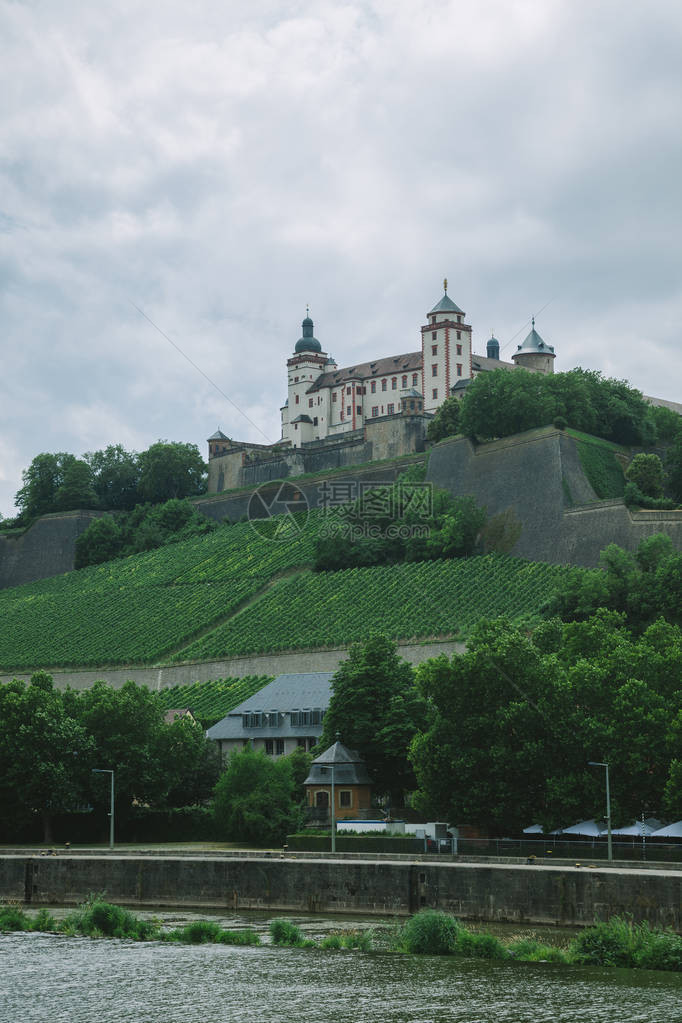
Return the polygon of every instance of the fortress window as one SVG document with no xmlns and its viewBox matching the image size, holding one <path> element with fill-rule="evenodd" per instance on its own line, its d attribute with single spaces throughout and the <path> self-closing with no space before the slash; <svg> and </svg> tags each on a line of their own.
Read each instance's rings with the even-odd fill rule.
<svg viewBox="0 0 682 1023">
<path fill-rule="evenodd" d="M 456 353 L 461 356 L 462 354 L 462 346 L 461 344 L 457 344 L 456 349 Z"/>
<path fill-rule="evenodd" d="M 336 392 L 333 392 L 332 395 L 332 401 L 335 402 L 337 401 L 337 396 Z"/>
<path fill-rule="evenodd" d="M 346 389 L 346 393 L 349 394 L 351 394 L 351 388 L 349 385 Z"/>
<path fill-rule="evenodd" d="M 377 381 L 373 380 L 371 382 L 371 393 L 376 393 L 376 382 Z"/>
<path fill-rule="evenodd" d="M 437 354 L 437 345 L 432 345 L 432 356 L 436 356 Z"/>
<path fill-rule="evenodd" d="M 461 331 L 457 331 L 456 333 L 457 335 L 457 339 L 460 340 L 461 340 Z"/>
<path fill-rule="evenodd" d="M 299 404 L 299 397 L 298 393 L 295 397 L 295 403 L 298 404 Z"/>
<path fill-rule="evenodd" d="M 382 391 L 386 391 L 387 389 L 387 381 L 386 379 L 382 379 Z"/>
<path fill-rule="evenodd" d="M 299 377 L 297 375 L 294 379 L 294 382 L 298 382 L 299 381 Z"/>
<path fill-rule="evenodd" d="M 462 376 L 462 364 L 457 363 L 457 376 L 460 377 Z"/>
<path fill-rule="evenodd" d="M 359 404 L 357 407 L 357 414 L 360 415 L 362 414 L 362 408 Z"/>
<path fill-rule="evenodd" d="M 438 374 L 438 365 L 433 363 L 432 368 L 432 376 L 437 376 Z"/>
<path fill-rule="evenodd" d="M 313 420 L 313 425 L 317 426 L 318 424 L 318 418 L 316 415 Z"/>
<path fill-rule="evenodd" d="M 403 375 L 402 380 L 402 387 L 405 388 L 407 387 L 407 379 L 408 381 L 407 375 Z"/>
<path fill-rule="evenodd" d="M 265 751 L 266 755 L 272 756 L 274 751 L 274 744 L 272 739 L 265 739 Z"/>
<path fill-rule="evenodd" d="M 437 331 L 433 331 L 432 334 L 432 339 L 435 340 L 436 340 L 437 336 Z"/>
<path fill-rule="evenodd" d="M 457 322 L 462 322 L 462 319 L 461 314 L 458 314 L 457 317 Z"/>
<path fill-rule="evenodd" d="M 387 405 L 387 412 L 389 415 L 394 413 L 394 404 L 392 403 Z"/>
<path fill-rule="evenodd" d="M 284 739 L 276 739 L 276 752 L 278 756 L 283 755 L 284 753 Z"/>
<path fill-rule="evenodd" d="M 309 402 L 309 408 L 312 408 L 314 403 L 314 399 L 310 397 Z"/>
<path fill-rule="evenodd" d="M 438 389 L 436 388 L 435 387 L 432 391 L 432 397 L 433 399 L 437 399 L 438 397 Z"/>
<path fill-rule="evenodd" d="M 393 378 L 392 379 L 392 388 L 393 390 L 397 389 L 397 378 L 395 377 Z"/>
<path fill-rule="evenodd" d="M 339 795 L 339 806 L 342 808 L 350 808 L 352 805 L 352 790 L 340 790 Z"/>
<path fill-rule="evenodd" d="M 376 406 L 372 407 L 372 417 L 378 417 L 378 408 L 379 407 Z"/>
<path fill-rule="evenodd" d="M 412 378 L 412 386 L 416 386 L 418 382 L 418 375 L 417 373 L 413 373 Z"/>
<path fill-rule="evenodd" d="M 347 415 L 350 417 L 352 414 L 352 408 L 353 407 L 349 406 L 347 408 Z"/>
</svg>

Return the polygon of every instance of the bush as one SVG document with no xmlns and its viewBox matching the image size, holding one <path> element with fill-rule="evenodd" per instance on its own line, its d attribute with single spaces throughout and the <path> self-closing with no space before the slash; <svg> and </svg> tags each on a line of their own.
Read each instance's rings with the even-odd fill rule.
<svg viewBox="0 0 682 1023">
<path fill-rule="evenodd" d="M 538 962 L 567 962 L 566 957 L 561 949 L 543 944 L 536 939 L 528 938 L 510 944 L 508 947 L 508 952 L 511 957 L 519 961 Z"/>
<path fill-rule="evenodd" d="M 674 509 L 678 506 L 676 501 L 664 497 L 656 498 L 648 496 L 642 492 L 638 486 L 633 482 L 628 482 L 625 487 L 624 494 L 625 504 L 629 507 L 634 506 L 646 509 L 661 510 L 669 510 Z"/>
<path fill-rule="evenodd" d="M 509 952 L 495 936 L 485 933 L 473 933 L 462 928 L 458 938 L 458 942 L 455 950 L 457 954 L 465 956 L 472 956 L 480 958 L 499 960 L 509 958 Z"/>
<path fill-rule="evenodd" d="M 628 480 L 636 485 L 643 494 L 650 498 L 659 498 L 663 496 L 663 466 L 660 458 L 655 454 L 638 453 L 632 460 L 626 470 L 625 475 Z"/>
<path fill-rule="evenodd" d="M 57 920 L 44 908 L 39 910 L 35 917 L 31 921 L 30 926 L 32 931 L 55 932 L 58 930 Z"/>
<path fill-rule="evenodd" d="M 141 941 L 150 940 L 159 936 L 159 928 L 154 922 L 140 919 L 130 912 L 118 906 L 97 899 L 81 906 L 73 913 L 64 918 L 59 927 L 60 932 L 71 934 L 81 934 L 93 937 L 111 937 Z"/>
<path fill-rule="evenodd" d="M 282 946 L 305 947 L 310 944 L 304 937 L 303 933 L 299 927 L 289 920 L 281 918 L 276 918 L 270 921 L 269 930 L 273 944 Z"/>
<path fill-rule="evenodd" d="M 190 944 L 214 943 L 222 941 L 223 929 L 215 921 L 200 920 L 188 924 L 180 930 L 181 937 L 180 940 Z"/>
<path fill-rule="evenodd" d="M 428 955 L 445 955 L 454 953 L 463 930 L 460 923 L 453 917 L 447 914 L 433 910 L 423 910 L 408 920 L 403 927 L 401 939 L 404 950 L 410 953 Z"/>
<path fill-rule="evenodd" d="M 572 962 L 585 965 L 632 967 L 636 964 L 636 953 L 641 947 L 641 927 L 621 917 L 615 917 L 606 922 L 601 922 L 582 931 L 570 945 L 569 956 Z"/>
<path fill-rule="evenodd" d="M 562 431 L 567 428 L 568 424 L 565 418 L 561 416 L 558 416 L 554 419 L 553 424 L 555 428 Z"/>
<path fill-rule="evenodd" d="M 0 931 L 22 931 L 30 929 L 30 920 L 20 908 L 11 906 L 0 908 Z"/>
</svg>

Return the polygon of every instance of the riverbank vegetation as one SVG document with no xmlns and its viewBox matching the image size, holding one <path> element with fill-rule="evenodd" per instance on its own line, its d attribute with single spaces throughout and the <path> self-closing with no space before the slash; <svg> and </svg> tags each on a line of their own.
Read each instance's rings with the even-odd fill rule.
<svg viewBox="0 0 682 1023">
<path fill-rule="evenodd" d="M 586 928 L 563 947 L 547 944 L 532 937 L 501 939 L 490 933 L 469 929 L 452 915 L 426 908 L 404 922 L 387 928 L 343 929 L 331 932 L 318 941 L 308 938 L 298 924 L 283 918 L 271 919 L 269 926 L 270 943 L 274 946 L 329 951 L 354 950 L 364 952 L 376 951 L 418 955 L 453 956 L 501 961 L 536 962 L 672 971 L 682 972 L 682 937 L 672 931 L 658 928 L 623 917 L 615 917 Z M 58 921 L 44 908 L 33 917 L 14 905 L 0 908 L 0 932 L 36 931 L 101 938 L 172 942 L 188 944 L 217 944 L 252 946 L 261 944 L 259 933 L 249 929 L 235 930 L 223 929 L 216 921 L 198 920 L 174 929 L 166 929 L 158 919 L 142 919 L 130 911 L 95 897 Z"/>
</svg>

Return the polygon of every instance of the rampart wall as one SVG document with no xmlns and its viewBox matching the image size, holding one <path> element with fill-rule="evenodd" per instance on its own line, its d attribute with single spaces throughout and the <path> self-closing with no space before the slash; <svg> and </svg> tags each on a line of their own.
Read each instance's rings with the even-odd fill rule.
<svg viewBox="0 0 682 1023">
<path fill-rule="evenodd" d="M 100 513 L 93 511 L 75 511 L 48 515 L 39 519 L 19 538 L 0 537 L 0 590 L 71 571 L 74 566 L 75 540 Z"/>
<path fill-rule="evenodd" d="M 612 868 L 589 869 L 538 865 L 343 859 L 283 858 L 253 855 L 244 857 L 73 855 L 50 856 L 0 855 L 0 900 L 42 904 L 76 904 L 93 892 L 103 892 L 112 902 L 142 906 L 185 906 L 273 912 L 328 912 L 370 915 L 407 915 L 425 907 L 449 912 L 464 920 L 544 924 L 585 925 L 617 915 L 631 914 L 634 920 L 682 930 L 681 899 L 682 871 Z"/>
</svg>

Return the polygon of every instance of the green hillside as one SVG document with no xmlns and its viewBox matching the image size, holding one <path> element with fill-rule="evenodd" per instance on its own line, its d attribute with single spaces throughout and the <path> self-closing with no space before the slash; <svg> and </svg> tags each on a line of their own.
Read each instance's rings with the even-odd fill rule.
<svg viewBox="0 0 682 1023">
<path fill-rule="evenodd" d="M 273 680 L 273 676 L 247 676 L 240 678 L 227 678 L 198 682 L 182 686 L 168 687 L 158 693 L 159 700 L 164 710 L 189 708 L 200 723 L 207 728 L 214 724 L 245 700 L 256 693 Z"/>
<path fill-rule="evenodd" d="M 0 670 L 145 664 L 188 659 L 207 659 L 228 654 L 345 644 L 378 629 L 397 638 L 462 635 L 483 615 L 532 616 L 570 569 L 493 555 L 477 558 L 313 574 L 305 569 L 312 563 L 320 519 L 314 512 L 302 532 L 294 529 L 287 540 L 260 537 L 248 522 L 226 526 L 213 533 L 139 555 L 0 592 Z M 269 520 L 268 529 L 279 536 L 286 527 L 286 517 Z"/>
<path fill-rule="evenodd" d="M 307 573 L 279 581 L 274 587 L 247 608 L 175 655 L 174 660 L 205 660 L 257 652 L 325 646 L 339 646 L 366 638 L 372 632 L 379 632 L 395 639 L 409 640 L 437 636 L 463 637 L 480 618 L 506 615 L 514 622 L 534 615 L 569 569 L 498 555 L 480 557 L 354 569 L 327 573 Z"/>
</svg>

